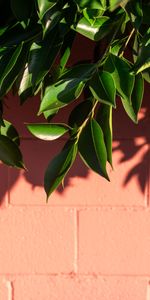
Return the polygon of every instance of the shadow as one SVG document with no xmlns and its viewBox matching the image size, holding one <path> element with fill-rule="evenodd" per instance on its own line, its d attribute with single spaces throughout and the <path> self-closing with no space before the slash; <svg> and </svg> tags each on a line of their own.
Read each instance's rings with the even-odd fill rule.
<svg viewBox="0 0 150 300">
<path fill-rule="evenodd" d="M 150 135 L 149 128 L 150 122 L 149 101 L 150 87 L 146 83 L 144 99 L 141 110 L 139 113 L 139 121 L 136 125 L 131 121 L 128 118 L 123 110 L 122 105 L 118 104 L 117 111 L 118 112 L 114 112 L 114 139 L 118 141 L 118 145 L 113 148 L 113 152 L 121 151 L 121 157 L 118 164 L 121 164 L 131 160 L 134 161 L 134 165 L 128 171 L 124 178 L 123 185 L 125 188 L 133 178 L 136 178 L 139 186 L 143 194 L 144 193 L 149 177 L 149 167 L 150 157 L 149 153 Z M 130 148 L 126 146 L 130 144 Z"/>
<path fill-rule="evenodd" d="M 0 165 L 0 174 L 1 178 L 0 193 L 0 202 L 2 203 L 5 199 L 5 195 L 13 189 L 17 182 L 22 182 L 22 192 L 26 194 L 26 184 L 29 184 L 33 192 L 36 187 L 43 187 L 44 175 L 45 170 L 49 162 L 56 155 L 61 151 L 66 140 L 66 138 L 61 138 L 60 140 L 51 142 L 44 142 L 34 138 L 26 129 L 25 123 L 45 122 L 42 116 L 37 117 L 36 114 L 39 109 L 39 96 L 31 98 L 21 106 L 17 97 L 9 95 L 5 102 L 4 114 L 6 119 L 13 123 L 21 138 L 21 148 L 24 158 L 25 164 L 28 170 L 26 172 Z M 120 100 L 117 101 L 117 110 L 114 110 L 113 117 L 114 141 L 117 141 L 117 145 L 114 143 L 113 152 L 119 158 L 118 165 L 123 165 L 124 163 L 132 161 L 131 168 L 129 162 L 127 170 L 125 170 L 122 176 L 123 180 L 121 181 L 122 189 L 127 186 L 132 179 L 136 179 L 143 194 L 148 181 L 149 165 L 149 149 L 150 135 L 149 131 L 150 115 L 148 108 L 149 104 L 149 100 L 150 88 L 147 83 L 146 87 L 143 104 L 141 111 L 139 114 L 139 124 L 135 125 L 128 117 L 124 111 Z M 79 60 L 79 52 L 81 61 L 88 59 L 93 60 L 94 46 L 92 42 L 83 37 L 82 39 L 78 36 L 76 40 L 76 47 L 77 51 L 73 53 L 72 57 L 69 61 L 69 64 L 76 64 Z M 65 189 L 70 186 L 72 178 L 78 177 L 85 178 L 89 177 L 89 171 L 78 156 L 75 162 L 65 179 Z M 62 108 L 60 113 L 54 118 L 54 122 L 65 122 L 68 118 L 68 110 L 71 111 L 81 99 L 77 99 L 71 103 L 66 107 Z M 64 190 L 61 186 L 56 190 L 60 194 L 64 194 Z M 101 180 L 99 184 L 104 183 Z"/>
</svg>

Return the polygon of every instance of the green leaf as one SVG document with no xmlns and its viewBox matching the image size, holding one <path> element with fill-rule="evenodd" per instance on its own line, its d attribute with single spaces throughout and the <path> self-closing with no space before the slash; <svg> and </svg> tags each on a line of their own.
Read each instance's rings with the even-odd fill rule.
<svg viewBox="0 0 150 300">
<path fill-rule="evenodd" d="M 83 9 L 83 15 L 92 26 L 93 24 L 97 18 L 101 17 L 104 13 L 104 9 L 90 9 L 87 8 Z"/>
<path fill-rule="evenodd" d="M 135 81 L 134 88 L 132 93 L 131 100 L 134 111 L 136 115 L 136 117 L 141 107 L 142 102 L 143 98 L 144 90 L 144 81 L 141 74 L 137 74 L 139 75 L 135 76 Z"/>
<path fill-rule="evenodd" d="M 97 9 L 103 9 L 101 8 L 105 9 L 106 5 L 106 0 L 91 0 L 93 1 L 89 0 L 75 0 L 75 1 L 79 6 L 81 8 Z"/>
<path fill-rule="evenodd" d="M 59 138 L 67 132 L 71 128 L 66 125 L 67 124 L 52 123 L 54 124 L 46 123 L 35 124 L 37 123 L 33 124 L 27 124 L 27 127 L 30 132 L 35 136 L 40 139 L 49 141 L 54 140 Z"/>
<path fill-rule="evenodd" d="M 109 17 L 103 16 L 94 20 L 92 26 L 91 23 L 85 17 L 81 18 L 76 27 L 72 28 L 76 31 L 82 35 L 92 40 L 97 41 L 98 41 L 104 38 L 110 31 L 112 27 L 112 21 L 110 21 Z"/>
<path fill-rule="evenodd" d="M 128 13 L 131 20 L 131 21 L 136 29 L 139 29 L 140 26 L 142 21 L 143 16 L 142 5 L 142 1 L 140 0 L 136 1 L 138 0 L 133 0 L 128 2 L 125 8 Z"/>
<path fill-rule="evenodd" d="M 6 136 L 19 146 L 20 145 L 20 141 L 18 133 L 14 126 L 8 121 L 7 120 L 3 120 L 4 123 L 3 126 L 2 125 L 0 131 L 2 135 Z"/>
<path fill-rule="evenodd" d="M 104 140 L 104 138 L 102 130 L 100 126 L 97 122 L 96 120 L 92 119 L 84 128 L 80 136 L 79 141 L 79 152 L 81 156 L 82 159 L 87 166 L 102 176 L 109 180 L 109 179 L 106 168 L 107 156 L 107 152 Z"/>
<path fill-rule="evenodd" d="M 133 68 L 133 72 L 135 72 L 137 74 L 141 72 L 150 67 L 150 54 L 149 56 L 150 50 L 150 28 L 149 28 L 146 33 L 141 42 L 140 48 L 139 50 L 137 59 Z"/>
<path fill-rule="evenodd" d="M 99 124 L 101 127 L 104 135 L 104 139 L 107 152 L 107 159 L 111 166 L 113 167 L 112 164 L 112 129 L 112 107 L 108 105 L 102 104 L 101 104 L 96 116 L 96 119 Z"/>
<path fill-rule="evenodd" d="M 134 75 L 130 74 L 131 72 L 131 67 L 129 63 L 124 59 L 122 57 L 122 59 L 112 54 L 110 54 L 105 64 L 104 69 L 111 74 L 113 78 L 119 95 L 127 101 L 130 101 L 134 85 L 135 77 Z"/>
<path fill-rule="evenodd" d="M 143 79 L 149 83 L 150 83 L 150 68 L 148 68 L 142 72 L 142 75 Z"/>
<path fill-rule="evenodd" d="M 39 12 L 39 16 L 41 20 L 42 19 L 44 14 L 51 8 L 55 5 L 57 1 L 53 0 L 54 1 L 44 0 L 37 0 Z"/>
<path fill-rule="evenodd" d="M 46 88 L 44 96 L 41 103 L 40 109 L 40 113 L 50 109 L 54 109 L 63 107 L 65 106 L 75 99 L 76 99 L 80 96 L 87 81 L 89 80 L 96 68 L 97 67 L 93 64 L 86 64 L 82 65 L 79 65 L 72 68 L 61 76 L 59 81 L 52 85 Z"/>
<path fill-rule="evenodd" d="M 70 30 L 66 35 L 62 46 L 60 52 L 60 56 L 61 56 L 60 60 L 59 71 L 61 75 L 65 69 L 65 67 L 67 63 L 70 56 L 71 52 L 72 45 L 75 38 L 75 34 L 76 35 L 74 31 L 72 30 Z"/>
<path fill-rule="evenodd" d="M 145 24 L 150 25 L 150 17 L 149 19 L 150 13 L 150 6 L 149 1 L 145 1 L 145 3 L 142 3 L 143 18 L 143 22 L 141 23 Z"/>
<path fill-rule="evenodd" d="M 44 110 L 43 114 L 46 120 L 47 119 L 49 122 L 59 111 L 59 109 L 53 109 L 45 111 Z"/>
<path fill-rule="evenodd" d="M 45 173 L 44 182 L 44 187 L 48 198 L 50 195 L 61 183 L 71 167 L 76 157 L 77 151 L 77 145 L 73 143 L 69 143 L 49 164 Z"/>
<path fill-rule="evenodd" d="M 20 71 L 21 71 L 25 64 L 26 58 L 28 51 L 28 45 L 23 45 L 22 49 L 15 63 L 15 64 L 7 75 L 3 80 L 0 87 L 0 97 L 3 97 L 9 90 L 12 86 L 18 76 Z"/>
<path fill-rule="evenodd" d="M 4 163 L 10 166 L 21 168 L 24 168 L 23 160 L 22 159 L 22 155 L 17 145 L 11 140 L 6 136 L 2 135 L 0 135 L 0 160 Z"/>
<path fill-rule="evenodd" d="M 100 71 L 95 74 L 94 75 L 92 79 L 90 80 L 89 87 L 93 95 L 97 100 L 106 104 L 113 105 L 111 106 L 116 107 L 115 100 L 116 94 L 116 90 L 114 81 L 112 75 L 105 71 Z"/>
<path fill-rule="evenodd" d="M 22 22 L 26 25 L 28 25 L 30 18 L 33 6 L 33 0 L 19 1 L 21 0 L 11 0 L 11 8 L 15 16 L 18 20 L 18 21 Z"/>
<path fill-rule="evenodd" d="M 77 105 L 72 111 L 69 117 L 68 124 L 72 127 L 73 127 L 77 128 L 81 126 L 84 121 L 85 121 L 92 110 L 93 105 L 92 101 L 88 100 L 86 100 L 82 102 Z"/>
<path fill-rule="evenodd" d="M 131 102 L 127 99 L 125 99 L 121 98 L 122 103 L 125 110 L 127 114 L 134 123 L 137 123 L 137 117 L 135 113 Z"/>
<path fill-rule="evenodd" d="M 26 29 L 23 29 L 21 24 L 18 22 L 13 26 L 7 29 L 1 37 L 0 35 L 0 43 L 1 47 L 8 47 L 10 50 L 10 48 L 20 44 L 21 43 L 27 42 L 31 40 L 31 41 L 36 37 L 34 36 L 39 36 L 41 33 L 41 25 L 36 23 L 34 26 L 31 26 Z"/>
<path fill-rule="evenodd" d="M 109 0 L 110 10 L 110 11 L 114 11 L 118 6 L 120 6 L 124 7 L 130 0 Z"/>
<path fill-rule="evenodd" d="M 31 83 L 32 81 L 33 86 L 36 86 L 44 77 L 47 74 L 55 60 L 62 45 L 62 40 L 59 36 L 59 32 L 55 29 L 50 35 L 46 36 L 44 40 L 43 41 L 38 43 L 38 42 L 32 44 L 29 54 L 28 65 L 28 69 L 29 77 L 32 76 Z"/>
<path fill-rule="evenodd" d="M 13 68 L 14 66 L 15 68 L 15 65 L 20 54 L 22 50 L 22 46 L 24 45 L 20 44 L 14 51 L 14 52 L 11 57 L 10 59 L 5 66 L 5 68 L 1 74 L 0 77 L 0 87 L 3 83 L 3 82 L 7 76 Z"/>
</svg>

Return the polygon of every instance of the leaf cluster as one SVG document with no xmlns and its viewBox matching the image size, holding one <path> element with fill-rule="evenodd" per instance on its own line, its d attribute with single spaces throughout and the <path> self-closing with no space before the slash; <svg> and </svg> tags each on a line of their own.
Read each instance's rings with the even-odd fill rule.
<svg viewBox="0 0 150 300">
<path fill-rule="evenodd" d="M 144 80 L 150 82 L 150 1 L 132 0 L 48 0 L 2 0 L 0 6 L 3 10 L 3 16 L 0 22 L 0 97 L 1 101 L 0 112 L 0 160 L 8 165 L 25 169 L 19 145 L 19 136 L 14 127 L 8 120 L 3 120 L 3 108 L 5 95 L 11 90 L 15 90 L 20 98 L 20 104 L 30 101 L 30 97 L 40 93 L 41 99 L 38 115 L 42 114 L 45 119 L 45 123 L 27 124 L 28 130 L 36 137 L 43 140 L 50 141 L 57 139 L 67 133 L 68 139 L 62 150 L 49 164 L 45 173 L 44 184 L 47 197 L 63 182 L 65 177 L 75 160 L 77 153 L 88 167 L 105 178 L 109 180 L 106 166 L 108 162 L 112 167 L 112 141 L 113 135 L 112 112 L 116 107 L 116 96 L 120 99 L 127 114 L 133 122 L 138 123 L 138 113 L 142 103 L 144 88 Z M 80 61 L 75 65 L 68 65 L 69 59 L 76 46 L 75 41 L 76 35 L 80 35 L 92 40 L 98 54 L 90 61 Z M 52 118 L 60 112 L 63 108 L 76 100 L 76 105 L 69 113 L 67 124 L 53 122 Z M 84 93 L 84 100 L 80 101 L 80 95 Z"/>
</svg>

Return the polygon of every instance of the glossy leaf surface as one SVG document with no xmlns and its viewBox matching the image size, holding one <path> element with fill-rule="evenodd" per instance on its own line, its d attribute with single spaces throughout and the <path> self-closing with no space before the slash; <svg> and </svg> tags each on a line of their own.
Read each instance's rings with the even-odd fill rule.
<svg viewBox="0 0 150 300">
<path fill-rule="evenodd" d="M 123 98 L 128 101 L 131 99 L 131 95 L 133 90 L 135 78 L 134 76 L 130 74 L 131 72 L 131 68 L 127 61 L 116 56 L 112 54 L 110 54 L 104 66 L 105 70 L 111 74 L 113 78 L 119 95 Z"/>
<path fill-rule="evenodd" d="M 96 116 L 96 119 L 97 121 L 100 125 L 102 129 L 104 135 L 104 139 L 107 152 L 107 159 L 111 166 L 112 166 L 112 140 L 113 136 L 112 121 L 112 107 L 104 104 L 101 104 Z"/>
<path fill-rule="evenodd" d="M 84 65 L 80 65 L 76 67 L 71 68 L 69 71 L 65 72 L 63 76 L 61 76 L 60 80 L 53 85 L 49 86 L 46 90 L 40 107 L 40 112 L 47 111 L 45 110 L 60 108 L 67 105 L 69 103 L 80 96 L 86 83 L 90 78 L 95 70 L 95 65 L 91 64 L 86 64 Z"/>
<path fill-rule="evenodd" d="M 84 36 L 92 40 L 97 41 L 103 38 L 104 38 L 105 34 L 106 36 L 110 30 L 111 26 L 112 26 L 110 21 L 108 17 L 105 16 L 105 17 L 102 16 L 95 20 L 91 26 L 91 23 L 84 17 L 79 21 L 77 25 L 74 29 L 79 33 Z"/>
<path fill-rule="evenodd" d="M 85 164 L 94 171 L 104 177 L 108 180 L 110 180 L 109 179 L 106 168 L 107 157 L 107 153 L 102 130 L 100 126 L 97 122 L 96 120 L 92 119 L 85 127 L 82 132 L 79 139 L 79 152 Z"/>
<path fill-rule="evenodd" d="M 57 139 L 63 135 L 67 132 L 68 132 L 69 128 L 66 124 L 44 123 L 36 124 L 36 123 L 34 124 L 27 124 L 27 127 L 30 132 L 36 137 L 40 139 L 49 141 Z"/>
<path fill-rule="evenodd" d="M 89 87 L 93 95 L 97 100 L 106 104 L 112 105 L 114 107 L 116 106 L 115 102 L 116 94 L 116 89 L 113 77 L 112 76 L 112 75 L 105 71 L 100 71 L 102 72 L 97 72 L 93 77 L 90 82 Z"/>
</svg>

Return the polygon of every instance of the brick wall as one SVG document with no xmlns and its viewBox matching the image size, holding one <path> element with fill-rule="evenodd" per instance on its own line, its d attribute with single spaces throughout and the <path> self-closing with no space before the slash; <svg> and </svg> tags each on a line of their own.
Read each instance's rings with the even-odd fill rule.
<svg viewBox="0 0 150 300">
<path fill-rule="evenodd" d="M 150 300 L 150 229 L 149 174 L 150 163 L 149 154 L 149 127 L 150 117 L 147 112 L 147 107 L 150 90 L 146 88 L 144 105 L 139 116 L 140 121 L 138 126 L 132 124 L 126 117 L 122 109 L 114 113 L 114 171 L 110 170 L 111 183 L 107 182 L 94 173 L 87 170 L 78 158 L 65 181 L 65 190 L 60 189 L 52 194 L 47 205 L 45 201 L 45 194 L 42 187 L 44 170 L 48 161 L 58 152 L 64 140 L 58 142 L 46 143 L 33 139 L 26 130 L 22 123 L 22 117 L 27 122 L 34 121 L 30 105 L 28 102 L 20 109 L 16 97 L 7 100 L 6 117 L 15 123 L 22 137 L 22 149 L 28 172 L 19 171 L 0 165 L 0 197 L 1 201 L 0 212 L 0 300 L 108 300 Z M 33 108 L 37 107 L 38 98 L 31 100 Z M 14 106 L 10 110 L 11 102 Z"/>
</svg>

